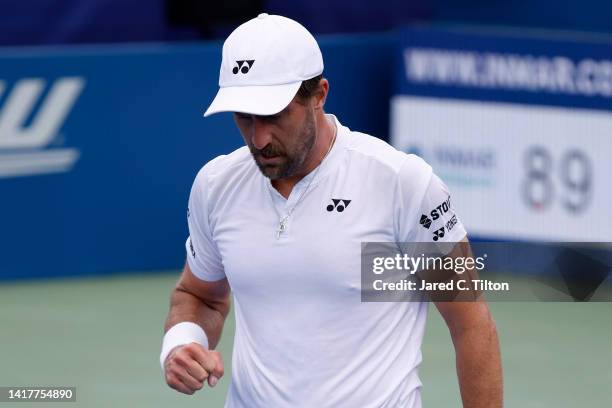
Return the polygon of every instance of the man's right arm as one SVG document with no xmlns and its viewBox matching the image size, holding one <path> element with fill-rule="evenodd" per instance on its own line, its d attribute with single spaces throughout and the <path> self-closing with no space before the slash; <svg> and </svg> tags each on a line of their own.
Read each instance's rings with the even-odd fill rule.
<svg viewBox="0 0 612 408">
<path fill-rule="evenodd" d="M 192 273 L 187 262 L 182 274 L 171 296 L 170 309 L 165 326 L 166 332 L 176 325 L 183 322 L 193 322 L 203 329 L 208 342 L 208 349 L 196 342 L 190 342 L 173 348 L 163 362 L 166 381 L 170 387 L 187 394 L 191 394 L 202 388 L 204 382 L 208 379 L 209 385 L 214 386 L 223 373 L 223 364 L 220 353 L 214 350 L 219 341 L 225 320 L 230 308 L 230 288 L 226 278 L 216 281 L 205 281 L 198 278 Z"/>
</svg>

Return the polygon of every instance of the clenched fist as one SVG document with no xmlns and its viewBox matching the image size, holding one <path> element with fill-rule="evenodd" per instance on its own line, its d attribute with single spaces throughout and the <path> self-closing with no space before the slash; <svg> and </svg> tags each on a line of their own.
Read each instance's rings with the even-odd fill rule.
<svg viewBox="0 0 612 408">
<path fill-rule="evenodd" d="M 224 369 L 221 354 L 217 351 L 206 349 L 196 342 L 175 347 L 169 354 L 164 363 L 165 378 L 168 385 L 172 388 L 180 392 L 190 395 L 203 387 L 205 381 L 208 380 L 209 386 L 214 387 L 217 383 L 224 373 Z"/>
</svg>

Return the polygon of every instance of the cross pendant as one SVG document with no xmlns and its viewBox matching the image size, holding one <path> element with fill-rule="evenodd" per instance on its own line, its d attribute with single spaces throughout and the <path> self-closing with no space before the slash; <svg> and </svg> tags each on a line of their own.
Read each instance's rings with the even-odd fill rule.
<svg viewBox="0 0 612 408">
<path fill-rule="evenodd" d="M 276 232 L 276 237 L 277 241 L 279 239 L 281 234 L 286 230 L 286 224 L 288 219 L 287 215 L 286 217 L 281 218 L 279 222 L 278 228 Z"/>
</svg>

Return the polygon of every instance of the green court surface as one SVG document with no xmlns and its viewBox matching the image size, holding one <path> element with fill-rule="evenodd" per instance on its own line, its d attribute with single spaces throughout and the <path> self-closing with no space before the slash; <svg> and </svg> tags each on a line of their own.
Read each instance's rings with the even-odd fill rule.
<svg viewBox="0 0 612 408">
<path fill-rule="evenodd" d="M 233 319 L 228 320 L 220 347 L 226 364 L 226 375 L 215 389 L 204 389 L 192 396 L 182 395 L 168 388 L 163 381 L 158 358 L 170 291 L 179 273 L 120 275 L 109 278 L 76 279 L 0 284 L 0 386 L 77 386 L 77 403 L 53 403 L 52 407 L 222 407 L 229 380 Z M 490 303 L 501 338 L 505 380 L 505 406 L 525 408 L 556 407 L 612 407 L 612 303 L 514 303 Z M 436 310 L 432 306 L 423 348 L 424 361 L 421 367 L 424 407 L 460 407 L 452 344 L 445 326 Z M 0 403 L 0 407 L 39 407 L 40 403 Z"/>
</svg>

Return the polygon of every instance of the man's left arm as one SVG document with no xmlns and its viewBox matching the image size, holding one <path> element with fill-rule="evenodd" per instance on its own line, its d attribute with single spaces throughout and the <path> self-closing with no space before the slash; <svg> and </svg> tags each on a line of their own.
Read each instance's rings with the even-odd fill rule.
<svg viewBox="0 0 612 408">
<path fill-rule="evenodd" d="M 464 291 L 455 286 L 455 292 L 441 291 L 427 293 L 440 312 L 449 328 L 456 354 L 456 365 L 462 400 L 464 408 L 502 408 L 503 393 L 501 359 L 499 343 L 495 325 L 487 304 L 480 292 L 474 289 Z M 419 243 L 425 249 L 434 252 L 441 251 L 448 257 L 473 257 L 470 245 L 466 237 L 467 233 L 455 210 L 449 189 L 439 177 L 432 173 L 431 168 L 424 161 L 411 155 L 400 170 L 398 210 L 397 242 Z M 461 279 L 477 279 L 477 272 L 473 268 L 460 275 L 443 271 L 426 271 L 418 276 L 426 281 L 443 282 Z"/>
<path fill-rule="evenodd" d="M 433 302 L 448 326 L 455 350 L 456 358 L 456 367 L 462 400 L 464 408 L 501 408 L 503 404 L 503 384 L 501 358 L 499 342 L 495 323 L 485 300 L 481 296 L 479 300 L 469 301 Z M 468 244 L 463 242 L 459 245 Z"/>
</svg>

